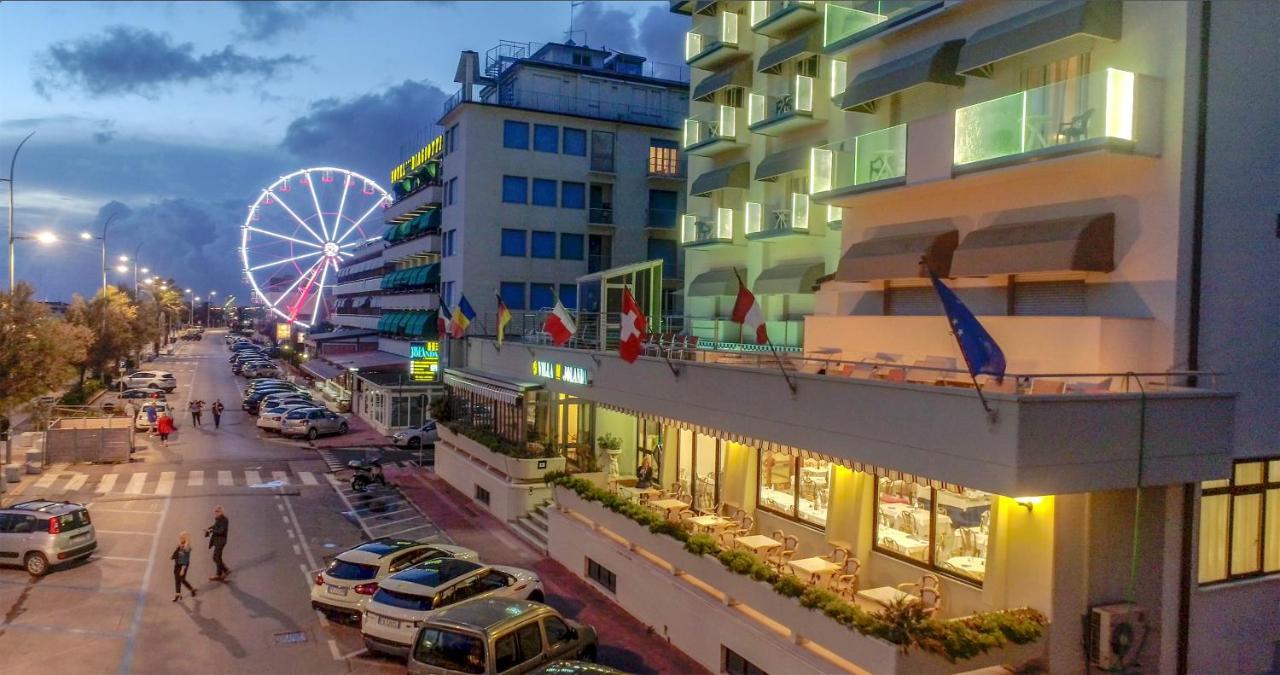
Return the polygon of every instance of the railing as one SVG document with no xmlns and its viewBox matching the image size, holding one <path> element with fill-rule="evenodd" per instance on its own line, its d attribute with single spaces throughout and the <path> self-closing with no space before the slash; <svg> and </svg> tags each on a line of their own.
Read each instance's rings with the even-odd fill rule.
<svg viewBox="0 0 1280 675">
<path fill-rule="evenodd" d="M 360 272 L 352 273 L 346 275 L 338 274 L 335 284 L 344 284 L 382 276 L 384 273 L 383 268 L 379 267 L 373 269 Z"/>
<path fill-rule="evenodd" d="M 536 62 L 555 63 L 587 69 L 685 83 L 689 83 L 689 68 L 683 65 L 648 61 L 640 63 L 624 60 L 608 58 L 598 66 L 583 66 L 567 61 L 558 61 L 540 57 Z M 496 46 L 486 51 L 485 58 L 485 73 L 488 77 L 497 79 L 509 68 L 523 60 L 529 59 L 543 47 L 546 43 L 509 41 L 503 40 Z"/>
<path fill-rule="evenodd" d="M 1104 138 L 1133 141 L 1135 74 L 1126 71 L 1107 69 L 1099 72 L 1050 84 L 958 109 L 955 114 L 954 164 L 958 166 Z"/>
<path fill-rule="evenodd" d="M 613 224 L 613 209 L 610 207 L 593 207 L 589 209 L 588 222 L 598 224 Z"/>
<path fill-rule="evenodd" d="M 678 212 L 676 209 L 653 208 L 648 208 L 646 212 L 646 227 L 652 228 L 669 229 L 676 227 Z"/>
<path fill-rule="evenodd" d="M 831 1 L 825 5 L 823 36 L 824 47 L 829 47 L 859 33 L 889 21 L 897 20 L 920 11 L 930 6 L 942 6 L 941 0 L 920 0 L 914 1 L 892 0 L 874 0 L 837 4 Z"/>
<path fill-rule="evenodd" d="M 681 225 L 681 245 L 692 245 L 708 243 L 731 243 L 733 238 L 733 210 L 726 208 L 717 208 L 714 220 L 690 214 L 683 215 Z"/>
<path fill-rule="evenodd" d="M 782 12 L 799 7 L 815 8 L 815 0 L 753 0 L 750 5 L 750 24 L 755 27 L 766 22 Z"/>
<path fill-rule="evenodd" d="M 705 23 L 701 26 L 689 31 L 686 35 L 685 52 L 685 62 L 691 62 L 703 56 L 714 49 L 723 46 L 737 47 L 738 41 L 738 14 L 731 12 L 722 12 L 716 19 Z"/>
<path fill-rule="evenodd" d="M 684 120 L 684 129 L 683 148 L 688 149 L 717 140 L 737 141 L 737 109 L 727 105 L 720 105 L 712 112 L 693 116 Z"/>
<path fill-rule="evenodd" d="M 748 102 L 748 125 L 752 127 L 801 114 L 812 115 L 814 105 L 814 78 L 796 74 L 789 83 L 785 91 L 775 93 L 761 92 L 754 92 L 750 94 Z"/>
<path fill-rule="evenodd" d="M 516 89 L 505 104 L 515 107 L 554 113 L 576 115 L 603 119 L 661 126 L 676 127 L 685 112 L 683 107 L 674 105 L 666 106 L 649 106 L 624 103 L 612 100 L 554 94 Z"/>
<path fill-rule="evenodd" d="M 440 116 L 441 119 L 447 115 L 462 102 L 462 96 L 463 92 L 460 88 L 442 104 Z"/>
<path fill-rule="evenodd" d="M 380 316 L 382 312 L 382 308 L 378 307 L 337 307 L 335 310 L 335 315 L 373 316 Z"/>
<path fill-rule="evenodd" d="M 791 232 L 804 233 L 809 232 L 810 212 L 810 196 L 802 193 L 792 193 L 789 197 L 776 202 L 767 203 L 747 202 L 744 211 L 744 232 L 749 238 L 754 235 L 763 236 L 782 234 Z"/>
<path fill-rule="evenodd" d="M 901 124 L 832 143 L 812 150 L 810 173 L 812 194 L 816 194 L 905 177 L 906 170 L 907 125 Z"/>
</svg>

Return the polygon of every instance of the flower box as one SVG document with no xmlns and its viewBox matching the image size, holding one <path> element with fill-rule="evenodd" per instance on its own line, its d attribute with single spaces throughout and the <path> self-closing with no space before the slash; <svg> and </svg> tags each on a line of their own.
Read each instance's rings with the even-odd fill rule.
<svg viewBox="0 0 1280 675">
<path fill-rule="evenodd" d="M 440 440 L 475 460 L 504 475 L 512 482 L 520 483 L 529 482 L 541 482 L 545 474 L 551 472 L 562 472 L 565 468 L 565 457 L 533 458 L 527 459 L 513 457 L 495 452 L 479 442 L 441 426 L 439 430 Z"/>
</svg>

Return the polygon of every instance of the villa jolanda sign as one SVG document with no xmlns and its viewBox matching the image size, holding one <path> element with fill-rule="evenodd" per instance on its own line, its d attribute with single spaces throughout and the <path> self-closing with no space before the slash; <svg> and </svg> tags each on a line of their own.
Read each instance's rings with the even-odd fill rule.
<svg viewBox="0 0 1280 675">
<path fill-rule="evenodd" d="M 436 340 L 426 342 L 410 342 L 410 372 L 411 380 L 417 382 L 435 382 L 439 376 L 439 344 Z"/>
<path fill-rule="evenodd" d="M 546 361 L 536 360 L 531 363 L 531 372 L 535 376 L 547 379 L 552 379 L 580 385 L 591 385 L 590 374 L 585 368 Z"/>
</svg>

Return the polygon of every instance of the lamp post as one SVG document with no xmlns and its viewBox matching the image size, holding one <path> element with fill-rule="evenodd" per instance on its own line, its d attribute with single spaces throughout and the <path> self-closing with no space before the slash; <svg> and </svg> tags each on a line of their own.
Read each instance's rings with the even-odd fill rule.
<svg viewBox="0 0 1280 675">
<path fill-rule="evenodd" d="M 206 321 L 205 325 L 207 328 L 212 327 L 211 320 L 211 313 L 213 298 L 216 294 L 216 290 L 210 290 L 206 307 Z"/>
<path fill-rule="evenodd" d="M 188 298 L 188 300 L 190 307 L 190 312 L 189 316 L 193 317 L 194 309 L 194 299 Z M 192 293 L 192 289 L 188 288 L 184 291 L 189 297 Z M 189 323 L 193 323 L 193 318 L 189 320 Z"/>
<path fill-rule="evenodd" d="M 11 294 L 14 289 L 15 262 L 14 255 L 14 244 L 17 239 L 14 232 L 14 176 L 17 156 L 25 143 L 34 135 L 35 131 L 31 131 L 18 145 L 12 153 L 9 176 L 0 180 L 8 183 L 8 234 L 9 290 Z M 6 442 L 6 463 L 8 460 L 8 447 Z"/>
<path fill-rule="evenodd" d="M 102 291 L 105 303 L 107 295 L 107 279 L 108 269 L 106 260 L 107 240 L 108 227 L 118 214 L 112 213 L 106 220 L 103 225 L 101 236 L 96 237 L 87 232 L 82 232 L 80 236 L 82 240 L 88 240 L 99 239 L 101 242 L 102 286 Z M 104 307 L 103 320 L 103 327 L 104 333 L 106 328 L 106 313 Z"/>
</svg>

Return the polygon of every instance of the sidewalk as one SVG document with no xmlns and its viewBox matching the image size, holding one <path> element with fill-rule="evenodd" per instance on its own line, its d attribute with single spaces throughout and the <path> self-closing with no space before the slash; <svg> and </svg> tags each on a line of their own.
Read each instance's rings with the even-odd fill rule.
<svg viewBox="0 0 1280 675">
<path fill-rule="evenodd" d="M 470 499 L 427 470 L 388 467 L 385 473 L 419 509 L 457 544 L 478 551 L 481 560 L 527 568 L 536 571 L 543 581 L 547 602 L 568 617 L 593 626 L 600 636 L 599 657 L 602 662 L 630 673 L 666 673 L 691 674 L 708 672 L 702 666 L 666 642 L 592 586 L 557 562 L 535 550 L 489 513 L 473 507 Z"/>
</svg>

